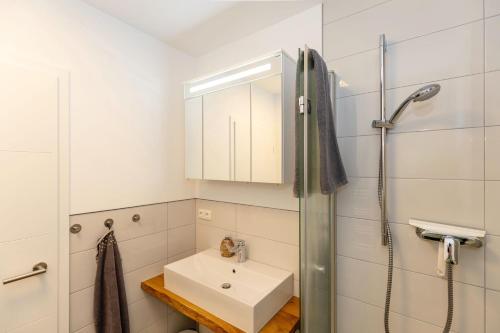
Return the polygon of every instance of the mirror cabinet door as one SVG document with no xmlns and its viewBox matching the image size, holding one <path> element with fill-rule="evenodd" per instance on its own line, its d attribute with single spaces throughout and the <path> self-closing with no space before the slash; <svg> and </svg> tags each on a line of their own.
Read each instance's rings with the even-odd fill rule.
<svg viewBox="0 0 500 333">
<path fill-rule="evenodd" d="M 264 183 L 282 183 L 282 98 L 281 92 L 282 90 L 282 76 L 279 74 L 274 76 L 258 80 L 251 83 L 252 133 L 251 143 L 252 155 L 252 181 Z"/>
<path fill-rule="evenodd" d="M 243 84 L 207 94 L 203 96 L 203 173 L 204 179 L 215 180 L 250 181 L 250 88 L 250 84 Z"/>
<path fill-rule="evenodd" d="M 203 154 L 202 150 L 203 136 L 202 138 L 203 128 L 203 122 L 202 117 L 203 111 L 202 100 L 202 96 L 197 97 L 185 100 L 185 174 L 188 179 L 203 179 L 202 169 L 203 171 L 202 158 Z"/>
</svg>

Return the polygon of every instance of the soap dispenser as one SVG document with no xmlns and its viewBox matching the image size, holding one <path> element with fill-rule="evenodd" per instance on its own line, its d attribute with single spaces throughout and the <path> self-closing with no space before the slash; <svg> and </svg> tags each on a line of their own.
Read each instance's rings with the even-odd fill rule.
<svg viewBox="0 0 500 333">
<path fill-rule="evenodd" d="M 231 257 L 235 255 L 234 251 L 231 250 L 234 248 L 234 243 L 231 237 L 230 236 L 226 236 L 222 241 L 220 245 L 220 250 L 221 256 L 226 257 Z"/>
</svg>

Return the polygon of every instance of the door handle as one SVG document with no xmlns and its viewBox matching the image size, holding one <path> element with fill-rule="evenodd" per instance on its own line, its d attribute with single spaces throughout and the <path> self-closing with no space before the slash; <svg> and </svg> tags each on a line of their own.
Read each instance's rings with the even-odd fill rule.
<svg viewBox="0 0 500 333">
<path fill-rule="evenodd" d="M 48 268 L 48 264 L 44 262 L 40 262 L 33 266 L 32 271 L 27 273 L 9 278 L 3 280 L 3 285 L 7 284 L 21 280 L 34 276 L 42 274 L 47 272 Z"/>
</svg>

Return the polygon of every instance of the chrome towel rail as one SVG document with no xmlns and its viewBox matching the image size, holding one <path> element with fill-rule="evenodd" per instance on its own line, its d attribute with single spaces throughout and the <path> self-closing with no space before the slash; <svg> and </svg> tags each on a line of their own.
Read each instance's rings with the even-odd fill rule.
<svg viewBox="0 0 500 333">
<path fill-rule="evenodd" d="M 9 278 L 3 280 L 3 284 L 5 285 L 34 276 L 42 274 L 47 272 L 48 268 L 48 264 L 44 262 L 40 262 L 33 266 L 33 267 L 31 272 L 16 276 Z"/>
</svg>

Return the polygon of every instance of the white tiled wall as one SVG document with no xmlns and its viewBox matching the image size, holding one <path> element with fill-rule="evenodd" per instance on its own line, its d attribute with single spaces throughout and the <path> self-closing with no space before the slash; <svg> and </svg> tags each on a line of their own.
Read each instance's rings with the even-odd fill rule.
<svg viewBox="0 0 500 333">
<path fill-rule="evenodd" d="M 441 84 L 442 91 L 430 101 L 411 104 L 388 137 L 388 213 L 395 244 L 394 288 L 392 301 L 391 326 L 394 332 L 441 332 L 446 318 L 446 282 L 436 275 L 437 245 L 417 238 L 408 223 L 410 216 L 487 230 L 486 247 L 481 249 L 462 249 L 459 266 L 455 268 L 456 309 L 453 331 L 497 333 L 500 329 L 500 208 L 500 93 L 500 0 L 387 0 L 366 0 L 360 1 L 328 0 L 324 7 L 324 54 L 329 66 L 337 75 L 337 120 L 339 143 L 350 182 L 339 194 L 337 226 L 338 250 L 338 332 L 383 332 L 383 312 L 386 278 L 387 249 L 380 245 L 379 209 L 377 198 L 377 186 L 379 139 L 378 132 L 371 128 L 371 121 L 379 118 L 378 75 L 378 35 L 384 32 L 388 41 L 387 58 L 387 112 L 389 116 L 408 95 L 422 85 L 434 82 Z"/>
<path fill-rule="evenodd" d="M 185 200 L 161 204 L 71 216 L 71 224 L 80 223 L 83 229 L 77 234 L 71 234 L 70 243 L 70 332 L 87 333 L 94 333 L 93 316 L 93 288 L 96 271 L 96 241 L 105 230 L 103 221 L 111 217 L 114 221 L 114 228 L 123 264 L 131 328 L 131 332 L 144 333 L 163 332 L 176 333 L 180 330 L 195 327 L 194 323 L 157 300 L 144 293 L 140 288 L 141 281 L 163 273 L 163 265 L 193 254 L 195 250 L 195 200 Z M 139 214 L 142 218 L 135 224 L 131 219 L 134 214 Z"/>
<path fill-rule="evenodd" d="M 248 255 L 249 259 L 289 271 L 294 273 L 294 293 L 298 297 L 299 279 L 299 212 L 277 209 L 206 200 L 196 199 L 196 209 L 207 209 L 212 211 L 212 220 L 208 221 L 198 218 L 196 220 L 196 248 L 198 252 L 210 248 L 219 249 L 222 239 L 227 235 L 245 240 L 248 248 Z"/>
</svg>

